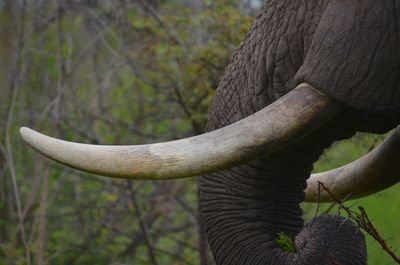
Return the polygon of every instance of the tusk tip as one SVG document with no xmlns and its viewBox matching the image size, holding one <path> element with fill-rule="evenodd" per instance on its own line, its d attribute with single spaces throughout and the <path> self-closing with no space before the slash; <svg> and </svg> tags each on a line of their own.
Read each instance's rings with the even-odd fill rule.
<svg viewBox="0 0 400 265">
<path fill-rule="evenodd" d="M 23 140 L 27 143 L 31 145 L 34 137 L 37 132 L 29 128 L 25 127 L 21 127 L 20 130 L 20 134 Z"/>
<path fill-rule="evenodd" d="M 29 134 L 30 129 L 26 127 L 21 127 L 20 130 L 20 134 L 24 141 L 26 141 L 26 139 Z"/>
</svg>

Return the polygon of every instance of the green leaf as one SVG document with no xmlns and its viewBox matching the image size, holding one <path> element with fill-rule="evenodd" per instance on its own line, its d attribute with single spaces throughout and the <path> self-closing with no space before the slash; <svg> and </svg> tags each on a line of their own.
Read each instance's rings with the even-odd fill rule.
<svg viewBox="0 0 400 265">
<path fill-rule="evenodd" d="M 278 234 L 278 238 L 276 239 L 276 243 L 286 252 L 291 253 L 295 253 L 297 252 L 296 247 L 294 241 L 291 237 L 287 235 L 283 232 L 281 232 Z"/>
</svg>

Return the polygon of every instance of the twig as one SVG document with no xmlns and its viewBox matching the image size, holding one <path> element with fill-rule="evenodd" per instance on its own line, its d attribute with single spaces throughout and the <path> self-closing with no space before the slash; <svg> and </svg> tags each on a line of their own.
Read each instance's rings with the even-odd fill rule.
<svg viewBox="0 0 400 265">
<path fill-rule="evenodd" d="M 133 191 L 131 182 L 127 182 L 128 193 L 130 194 L 130 201 L 128 201 L 130 208 L 134 209 L 136 217 L 137 217 L 139 221 L 139 225 L 147 247 L 150 260 L 153 265 L 158 265 L 158 264 L 155 253 L 156 249 L 154 245 L 153 241 L 150 235 L 149 234 L 148 227 L 145 222 L 140 208 L 138 203 L 136 197 L 135 193 Z"/>
<path fill-rule="evenodd" d="M 43 173 L 42 178 L 43 176 L 43 184 L 42 186 L 39 213 L 39 233 L 38 237 L 37 256 L 37 264 L 40 265 L 46 264 L 44 262 L 45 258 L 44 254 L 45 250 L 45 246 L 46 226 L 46 216 L 47 210 L 48 196 L 49 182 L 48 184 L 49 174 L 49 169 L 47 166 Z"/>
<path fill-rule="evenodd" d="M 29 248 L 26 238 L 25 231 L 23 223 L 23 219 L 20 195 L 17 179 L 15 166 L 13 158 L 13 154 L 10 137 L 10 133 L 13 120 L 15 106 L 19 92 L 20 80 L 21 52 L 24 46 L 25 20 L 25 13 L 26 3 L 24 0 L 19 8 L 19 13 L 16 20 L 16 32 L 17 37 L 15 47 L 15 53 L 11 72 L 10 89 L 12 92 L 12 96 L 10 106 L 8 111 L 5 129 L 5 144 L 6 158 L 9 168 L 17 210 L 18 216 L 18 229 L 20 232 L 22 242 L 24 246 L 26 262 L 29 265 L 31 264 L 31 260 Z"/>
<path fill-rule="evenodd" d="M 389 255 L 400 265 L 400 257 L 396 255 L 390 246 L 386 242 L 379 233 L 368 216 L 364 208 L 360 206 L 359 209 L 359 213 L 344 205 L 345 198 L 344 200 L 339 200 L 322 182 L 318 182 L 319 187 L 322 187 L 332 198 L 335 202 L 339 204 L 340 209 L 342 209 L 348 214 L 348 218 L 356 222 L 360 228 L 375 239 L 382 247 L 385 252 Z M 346 196 L 347 199 L 350 196 Z"/>
<path fill-rule="evenodd" d="M 59 75 L 57 83 L 57 95 L 54 101 L 54 117 L 56 124 L 59 124 L 60 114 L 60 103 L 63 96 L 63 92 L 65 84 L 66 68 L 62 51 L 64 43 L 63 32 L 62 19 L 63 10 L 61 6 L 60 0 L 58 0 L 56 8 L 57 15 L 56 19 L 57 23 L 57 59 L 58 73 Z"/>
<path fill-rule="evenodd" d="M 160 27 L 164 29 L 166 32 L 169 39 L 176 44 L 182 47 L 184 47 L 183 42 L 177 37 L 173 34 L 171 29 L 169 28 L 155 9 L 146 3 L 146 1 L 140 0 L 138 0 L 139 5 L 143 8 L 145 12 L 146 12 L 156 20 Z"/>
</svg>

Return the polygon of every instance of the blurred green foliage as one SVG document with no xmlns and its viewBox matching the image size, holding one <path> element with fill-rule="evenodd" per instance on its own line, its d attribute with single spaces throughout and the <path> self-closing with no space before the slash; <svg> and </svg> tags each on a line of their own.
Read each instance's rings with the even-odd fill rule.
<svg viewBox="0 0 400 265">
<path fill-rule="evenodd" d="M 74 141 L 101 144 L 135 144 L 175 139 L 201 133 L 207 118 L 207 113 L 224 67 L 228 63 L 232 52 L 249 28 L 252 18 L 238 7 L 238 1 L 224 0 L 217 3 L 210 2 L 198 7 L 176 1 L 144 1 L 142 5 L 136 1 L 87 1 L 67 2 L 61 1 L 25 2 L 8 1 L 0 11 L 1 29 L 0 48 L 0 76 L 9 81 L 0 83 L 0 127 L 3 131 L 0 136 L 0 264 L 42 264 L 199 264 L 197 195 L 195 179 L 161 182 L 133 182 L 107 179 L 71 170 L 42 158 L 21 143 L 18 130 L 20 126 L 29 126 L 54 136 Z M 22 216 L 24 237 L 18 227 Z M 18 194 L 19 207 L 14 194 Z"/>
</svg>

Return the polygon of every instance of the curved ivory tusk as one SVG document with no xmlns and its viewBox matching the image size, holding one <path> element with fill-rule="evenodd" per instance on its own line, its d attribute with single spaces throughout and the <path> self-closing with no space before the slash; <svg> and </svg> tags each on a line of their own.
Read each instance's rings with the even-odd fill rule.
<svg viewBox="0 0 400 265">
<path fill-rule="evenodd" d="M 306 201 L 313 202 L 324 202 L 335 201 L 333 196 L 340 201 L 345 198 L 354 199 L 364 197 L 383 190 L 399 182 L 400 180 L 400 126 L 376 148 L 368 154 L 361 158 L 347 165 L 334 170 L 329 171 L 312 175 L 307 181 L 306 196 Z M 330 194 L 322 188 L 318 191 L 319 182 L 323 183 L 324 185 L 332 194 Z"/>
<path fill-rule="evenodd" d="M 194 137 L 170 142 L 145 145 L 129 146 L 100 146 L 68 142 L 46 136 L 27 128 L 21 128 L 21 134 L 24 140 L 37 151 L 50 158 L 71 167 L 97 174 L 114 177 L 140 179 L 164 179 L 189 177 L 224 169 L 247 162 L 261 154 L 274 152 L 297 140 L 315 129 L 337 114 L 341 108 L 339 104 L 333 101 L 323 94 L 307 84 L 303 83 L 286 95 L 267 107 L 248 117 L 226 127 Z"/>
</svg>

